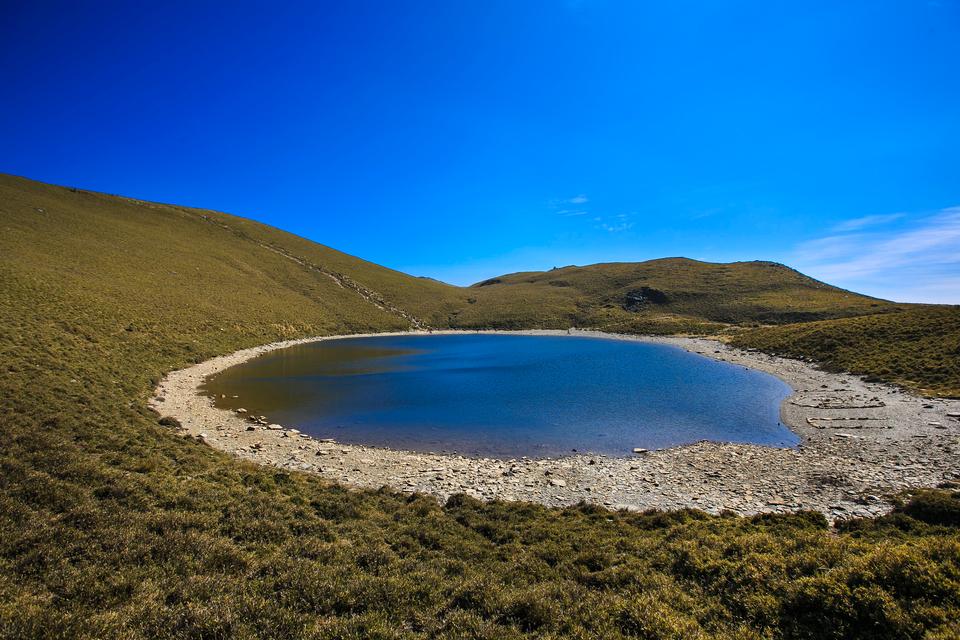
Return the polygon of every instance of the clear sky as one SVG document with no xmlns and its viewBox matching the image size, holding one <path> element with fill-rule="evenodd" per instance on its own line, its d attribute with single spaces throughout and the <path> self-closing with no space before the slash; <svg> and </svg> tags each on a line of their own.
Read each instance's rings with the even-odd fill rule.
<svg viewBox="0 0 960 640">
<path fill-rule="evenodd" d="M 606 261 L 630 261 L 680 255 L 711 261 L 774 259 L 841 286 L 896 300 L 960 303 L 960 8 L 958 0 L 784 2 L 563 0 L 315 2 L 57 2 L 0 0 L 0 170 L 34 179 L 150 199 L 212 208 L 248 216 L 393 268 L 462 285 L 507 272 Z"/>
</svg>

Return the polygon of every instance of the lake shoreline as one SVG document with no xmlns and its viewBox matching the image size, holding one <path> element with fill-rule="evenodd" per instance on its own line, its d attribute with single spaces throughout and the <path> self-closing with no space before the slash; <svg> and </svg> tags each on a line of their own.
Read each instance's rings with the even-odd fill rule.
<svg viewBox="0 0 960 640">
<path fill-rule="evenodd" d="M 922 398 L 888 385 L 865 382 L 854 375 L 825 372 L 806 363 L 733 348 L 713 339 L 669 336 L 635 336 L 574 329 L 569 330 L 483 331 L 446 330 L 329 336 L 277 342 L 221 356 L 168 374 L 156 389 L 149 405 L 162 415 L 177 418 L 185 435 L 201 438 L 211 446 L 262 464 L 316 473 L 332 481 L 355 487 L 378 488 L 385 485 L 402 491 L 427 493 L 442 500 L 458 492 L 484 499 L 522 500 L 557 506 L 585 501 L 613 508 L 644 509 L 696 508 L 715 513 L 726 510 L 742 514 L 810 509 L 823 512 L 829 518 L 876 515 L 891 509 L 886 497 L 909 488 L 933 486 L 958 477 L 953 470 L 960 468 L 960 421 L 946 414 L 960 412 L 960 401 Z M 796 448 L 781 448 L 705 441 L 623 457 L 576 453 L 554 458 L 504 460 L 443 453 L 423 453 L 318 440 L 279 425 L 254 423 L 250 416 L 214 407 L 211 399 L 197 392 L 206 377 L 269 351 L 316 341 L 396 335 L 443 335 L 447 334 L 485 334 L 570 336 L 648 342 L 675 346 L 693 353 L 776 375 L 794 390 L 781 405 L 781 420 L 802 439 Z"/>
<path fill-rule="evenodd" d="M 425 453 L 459 454 L 471 458 L 559 458 L 575 452 L 628 457 L 635 448 L 664 449 L 706 440 L 783 447 L 797 446 L 800 437 L 782 423 L 781 401 L 793 391 L 783 380 L 764 372 L 706 358 L 671 345 L 573 336 L 532 336 L 513 334 L 440 334 L 388 336 L 320 341 L 272 351 L 209 376 L 200 391 L 228 412 L 243 408 L 272 422 L 295 428 L 317 439 L 332 438 L 342 443 Z"/>
</svg>

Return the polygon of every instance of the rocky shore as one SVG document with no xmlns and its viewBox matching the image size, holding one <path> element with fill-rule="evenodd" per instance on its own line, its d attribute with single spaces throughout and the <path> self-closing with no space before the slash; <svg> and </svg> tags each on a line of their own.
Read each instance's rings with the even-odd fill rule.
<svg viewBox="0 0 960 640">
<path fill-rule="evenodd" d="M 529 335 L 571 335 L 656 342 L 779 376 L 795 390 L 782 406 L 782 420 L 802 438 L 799 447 L 788 449 L 708 442 L 655 451 L 625 452 L 623 457 L 577 454 L 551 459 L 495 459 L 420 453 L 323 441 L 257 416 L 218 409 L 197 390 L 206 377 L 268 351 L 307 342 L 360 336 L 343 336 L 281 342 L 236 352 L 170 373 L 158 386 L 149 404 L 162 416 L 175 418 L 184 434 L 246 459 L 283 468 L 311 472 L 348 486 L 374 488 L 386 485 L 403 491 L 426 493 L 443 500 L 458 492 L 484 499 L 520 500 L 552 505 L 568 505 L 584 501 L 620 509 L 671 509 L 690 507 L 713 513 L 728 510 L 742 514 L 810 509 L 821 511 L 830 519 L 879 514 L 890 509 L 887 497 L 905 489 L 931 486 L 960 478 L 960 401 L 922 398 L 890 386 L 865 382 L 856 376 L 824 372 L 805 362 L 734 349 L 719 342 L 702 338 L 621 336 L 588 331 L 523 331 Z"/>
</svg>

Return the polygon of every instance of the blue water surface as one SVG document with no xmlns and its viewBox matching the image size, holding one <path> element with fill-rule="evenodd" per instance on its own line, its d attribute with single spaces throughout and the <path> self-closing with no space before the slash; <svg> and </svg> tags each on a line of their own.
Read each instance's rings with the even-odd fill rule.
<svg viewBox="0 0 960 640">
<path fill-rule="evenodd" d="M 496 457 L 555 456 L 577 451 L 629 456 L 635 447 L 654 449 L 707 440 L 786 447 L 795 445 L 799 438 L 780 422 L 780 405 L 791 389 L 775 376 L 657 344 L 586 337 L 503 335 L 425 335 L 341 339 L 308 344 L 271 352 L 232 368 L 209 380 L 204 389 L 224 408 L 242 408 L 320 438 L 419 451 L 444 451 Z"/>
</svg>

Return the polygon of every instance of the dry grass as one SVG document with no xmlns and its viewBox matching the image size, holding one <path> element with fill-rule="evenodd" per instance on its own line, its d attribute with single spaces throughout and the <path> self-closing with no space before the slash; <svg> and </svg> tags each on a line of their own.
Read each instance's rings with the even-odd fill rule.
<svg viewBox="0 0 960 640">
<path fill-rule="evenodd" d="M 949 638 L 960 633 L 960 534 L 954 493 L 924 492 L 894 516 L 828 528 L 820 515 L 715 517 L 692 511 L 628 515 L 591 507 L 560 509 L 453 498 L 447 505 L 385 491 L 350 492 L 310 476 L 248 465 L 168 430 L 144 402 L 161 373 L 218 354 L 284 337 L 403 328 L 408 321 L 334 282 L 328 273 L 340 273 L 421 317 L 441 318 L 473 293 L 403 276 L 261 226 L 208 212 L 149 205 L 0 177 L 0 638 L 627 638 Z M 297 256 L 308 264 L 296 263 L 263 245 Z"/>
<path fill-rule="evenodd" d="M 916 305 L 894 313 L 764 328 L 737 335 L 732 342 L 738 346 L 754 348 L 791 357 L 812 359 L 833 370 L 842 370 L 861 374 L 873 380 L 891 382 L 927 394 L 948 397 L 960 397 L 960 307 Z"/>
</svg>

